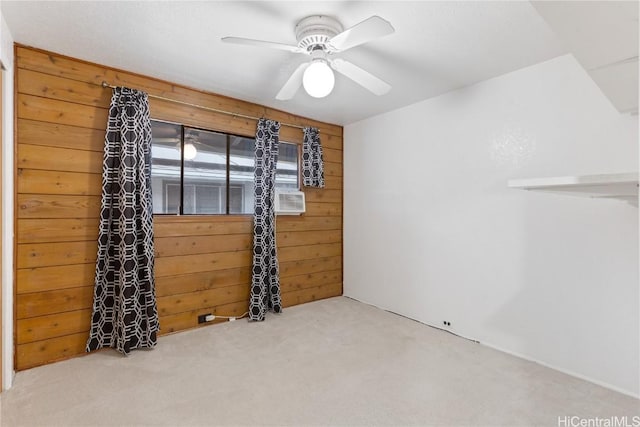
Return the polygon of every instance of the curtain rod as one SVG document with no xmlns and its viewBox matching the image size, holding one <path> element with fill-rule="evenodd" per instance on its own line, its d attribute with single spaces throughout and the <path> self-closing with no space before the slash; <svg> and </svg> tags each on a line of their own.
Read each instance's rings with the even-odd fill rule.
<svg viewBox="0 0 640 427">
<path fill-rule="evenodd" d="M 254 120 L 258 120 L 264 117 L 258 117 L 242 114 L 200 105 L 178 100 L 168 98 L 156 95 L 151 94 L 147 94 L 149 97 L 161 100 L 175 103 L 183 105 L 197 108 L 219 113 L 230 115 L 234 117 L 239 117 Z M 301 129 L 305 127 L 298 125 L 286 123 L 281 123 L 281 125 Z M 105 81 L 101 84 L 103 88 L 109 88 L 114 89 L 117 87 L 112 85 Z"/>
</svg>

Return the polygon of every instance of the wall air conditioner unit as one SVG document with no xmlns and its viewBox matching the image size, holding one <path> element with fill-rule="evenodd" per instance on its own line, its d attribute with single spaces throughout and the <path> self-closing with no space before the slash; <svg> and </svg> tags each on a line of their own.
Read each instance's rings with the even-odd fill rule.
<svg viewBox="0 0 640 427">
<path fill-rule="evenodd" d="M 286 191 L 276 190 L 275 195 L 275 213 L 278 215 L 299 215 L 305 212 L 305 194 L 301 191 Z"/>
</svg>

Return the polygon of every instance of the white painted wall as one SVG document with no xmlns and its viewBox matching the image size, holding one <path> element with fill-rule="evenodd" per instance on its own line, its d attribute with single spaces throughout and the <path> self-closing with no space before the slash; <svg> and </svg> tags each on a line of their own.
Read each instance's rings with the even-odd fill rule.
<svg viewBox="0 0 640 427">
<path fill-rule="evenodd" d="M 1 217 L 2 225 L 2 273 L 1 281 L 2 301 L 2 338 L 3 342 L 1 358 L 2 362 L 2 389 L 7 389 L 11 387 L 14 373 L 13 358 L 13 241 L 14 221 L 13 217 L 14 195 L 14 143 L 13 139 L 14 129 L 14 60 L 13 39 L 6 23 L 0 12 L 0 60 L 3 69 L 2 84 L 2 111 L 3 109 L 1 142 L 2 156 L 2 213 Z"/>
<path fill-rule="evenodd" d="M 344 127 L 344 294 L 438 327 L 447 319 L 455 333 L 636 396 L 640 395 L 639 304 L 638 275 L 638 208 L 620 201 L 587 199 L 506 188 L 507 179 L 567 175 L 638 171 L 638 116 L 620 115 L 571 55 L 567 55 Z"/>
</svg>

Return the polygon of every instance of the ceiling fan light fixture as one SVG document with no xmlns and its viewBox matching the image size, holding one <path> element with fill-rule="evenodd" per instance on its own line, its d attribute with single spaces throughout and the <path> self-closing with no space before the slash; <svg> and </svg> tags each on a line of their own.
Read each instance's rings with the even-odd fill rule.
<svg viewBox="0 0 640 427">
<path fill-rule="evenodd" d="M 187 160 L 194 160 L 197 155 L 197 150 L 194 144 L 190 142 L 186 142 L 184 145 L 184 159 Z"/>
<path fill-rule="evenodd" d="M 303 77 L 303 86 L 306 92 L 311 96 L 317 98 L 323 98 L 330 94 L 334 87 L 335 81 L 335 77 L 333 72 L 327 62 L 321 59 L 317 59 L 310 64 L 305 71 Z"/>
<path fill-rule="evenodd" d="M 324 15 L 311 15 L 300 20 L 294 29 L 298 44 L 294 45 L 237 37 L 222 37 L 223 42 L 262 47 L 309 55 L 313 60 L 298 65 L 275 97 L 279 101 L 292 100 L 302 85 L 309 95 L 316 98 L 323 98 L 330 94 L 333 89 L 335 81 L 334 71 L 348 78 L 378 96 L 384 95 L 391 89 L 391 85 L 365 70 L 346 60 L 339 58 L 328 59 L 330 55 L 342 52 L 387 35 L 392 34 L 395 30 L 389 22 L 378 16 L 374 15 L 345 30 L 337 19 Z"/>
</svg>

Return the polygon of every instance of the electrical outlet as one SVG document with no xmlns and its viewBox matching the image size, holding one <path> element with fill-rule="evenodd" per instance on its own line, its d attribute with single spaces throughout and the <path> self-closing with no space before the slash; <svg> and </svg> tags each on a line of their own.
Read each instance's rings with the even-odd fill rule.
<svg viewBox="0 0 640 427">
<path fill-rule="evenodd" d="M 451 325 L 451 323 L 450 322 L 445 320 L 446 321 L 443 321 L 444 326 L 446 327 L 450 327 Z"/>
<path fill-rule="evenodd" d="M 205 323 L 207 322 L 207 316 L 209 316 L 212 314 L 210 313 L 206 313 L 208 314 L 203 314 L 198 316 L 198 324 Z"/>
</svg>

